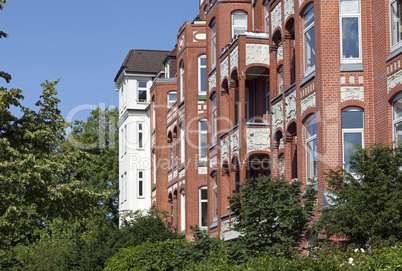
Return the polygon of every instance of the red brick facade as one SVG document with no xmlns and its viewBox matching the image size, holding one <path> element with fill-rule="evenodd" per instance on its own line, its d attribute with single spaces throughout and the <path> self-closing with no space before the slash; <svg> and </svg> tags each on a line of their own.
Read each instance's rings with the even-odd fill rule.
<svg viewBox="0 0 402 271">
<path fill-rule="evenodd" d="M 316 178 L 320 205 L 326 205 L 324 174 L 328 169 L 347 164 L 347 152 L 351 142 L 361 142 L 365 147 L 378 141 L 389 145 L 398 138 L 398 131 L 393 131 L 396 122 L 392 115 L 393 103 L 402 90 L 402 44 L 400 40 L 392 45 L 390 41 L 390 4 L 395 0 L 356 0 L 358 10 L 352 17 L 349 13 L 344 17 L 355 23 L 358 34 L 348 31 L 352 24 L 343 26 L 342 8 L 339 0 L 268 0 L 205 0 L 200 7 L 200 14 L 193 23 L 186 22 L 177 37 L 177 80 L 156 80 L 151 90 L 151 108 L 155 107 L 155 131 L 152 138 L 152 149 L 157 160 L 156 174 L 152 175 L 156 182 L 153 188 L 153 203 L 157 208 L 168 211 L 171 215 L 170 224 L 191 238 L 190 225 L 200 225 L 200 188 L 207 186 L 208 216 L 208 231 L 210 235 L 226 239 L 236 238 L 236 234 L 230 230 L 227 223 L 232 217 L 227 198 L 245 178 L 253 177 L 260 173 L 277 177 L 283 174 L 287 180 L 297 178 L 306 183 L 309 177 Z M 199 161 L 199 122 L 202 118 L 208 120 L 207 163 Z M 206 54 L 206 93 L 199 93 L 199 56 Z M 362 116 L 362 126 L 347 127 L 347 116 L 357 117 Z M 167 92 L 177 90 L 177 102 L 167 109 Z M 185 128 L 185 160 L 181 156 L 182 122 Z M 313 119 L 315 124 L 314 134 L 306 134 L 306 124 Z M 160 161 L 165 161 L 167 166 L 161 166 Z M 349 36 L 344 33 L 354 33 Z"/>
</svg>

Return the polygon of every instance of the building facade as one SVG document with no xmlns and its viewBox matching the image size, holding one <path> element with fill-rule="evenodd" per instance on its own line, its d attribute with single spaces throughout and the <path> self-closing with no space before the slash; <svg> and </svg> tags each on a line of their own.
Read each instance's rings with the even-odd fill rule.
<svg viewBox="0 0 402 271">
<path fill-rule="evenodd" d="M 276 177 L 283 176 L 289 180 L 296 178 L 306 184 L 313 179 L 317 181 L 318 201 L 321 206 L 327 206 L 325 172 L 338 166 L 348 169 L 355 144 L 368 146 L 376 142 L 392 145 L 402 141 L 402 26 L 401 20 L 402 2 L 397 0 L 199 0 L 199 13 L 196 19 L 183 25 L 177 37 L 176 76 L 155 79 L 151 88 L 151 140 L 150 149 L 152 169 L 152 204 L 170 214 L 169 224 L 191 238 L 190 225 L 198 225 L 212 236 L 228 240 L 235 238 L 239 235 L 230 229 L 229 223 L 233 218 L 227 199 L 244 180 L 261 174 Z"/>
</svg>

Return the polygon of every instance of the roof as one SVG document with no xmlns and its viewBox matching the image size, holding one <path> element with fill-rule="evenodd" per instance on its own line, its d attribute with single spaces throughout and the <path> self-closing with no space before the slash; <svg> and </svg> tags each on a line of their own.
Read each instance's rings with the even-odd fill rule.
<svg viewBox="0 0 402 271">
<path fill-rule="evenodd" d="M 123 70 L 127 73 L 141 73 L 158 74 L 161 68 L 162 63 L 166 57 L 171 53 L 171 51 L 157 50 L 149 50 L 135 49 L 131 49 L 127 55 L 114 80 L 115 83 Z"/>
</svg>

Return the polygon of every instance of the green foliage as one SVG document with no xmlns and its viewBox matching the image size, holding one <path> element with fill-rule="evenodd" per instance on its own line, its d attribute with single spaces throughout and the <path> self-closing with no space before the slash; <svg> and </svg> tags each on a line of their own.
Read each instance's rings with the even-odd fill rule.
<svg viewBox="0 0 402 271">
<path fill-rule="evenodd" d="M 237 218 L 237 222 L 232 225 L 234 229 L 242 233 L 239 244 L 243 246 L 241 251 L 254 252 L 264 252 L 274 254 L 278 253 L 289 256 L 293 254 L 295 249 L 302 239 L 302 234 L 308 230 L 308 223 L 312 220 L 316 193 L 313 186 L 308 186 L 303 196 L 301 190 L 301 182 L 297 181 L 290 183 L 286 181 L 282 178 L 271 181 L 269 176 L 260 176 L 255 179 L 247 180 L 241 185 L 239 193 L 234 193 L 229 199 L 230 206 Z"/>
<path fill-rule="evenodd" d="M 357 174 L 353 175 L 342 168 L 330 170 L 326 177 L 329 187 L 331 203 L 323 212 L 317 225 L 321 232 L 329 237 L 334 236 L 343 237 L 344 243 L 353 244 L 358 247 L 377 247 L 386 244 L 391 245 L 396 240 L 402 240 L 402 173 L 400 169 L 402 165 L 402 147 L 392 148 L 380 144 L 376 144 L 366 149 L 358 148 L 351 160 L 351 166 Z"/>
<path fill-rule="evenodd" d="M 191 247 L 191 244 L 183 240 L 165 240 L 167 241 L 153 243 L 147 242 L 137 246 L 123 249 L 121 250 L 108 261 L 105 271 L 130 270 L 173 270 L 179 266 L 180 261 L 178 261 L 179 251 Z"/>
</svg>

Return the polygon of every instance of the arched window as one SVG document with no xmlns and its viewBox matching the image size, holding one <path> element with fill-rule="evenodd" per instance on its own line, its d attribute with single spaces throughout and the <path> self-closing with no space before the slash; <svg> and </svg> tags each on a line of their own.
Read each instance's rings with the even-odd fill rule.
<svg viewBox="0 0 402 271">
<path fill-rule="evenodd" d="M 247 13 L 243 11 L 234 11 L 236 12 L 232 12 L 231 16 L 232 24 L 232 38 L 239 34 L 244 33 L 246 30 L 247 32 Z"/>
<path fill-rule="evenodd" d="M 395 144 L 397 145 L 402 143 L 402 94 L 401 92 L 394 100 L 392 105 L 393 111 L 393 132 Z"/>
<path fill-rule="evenodd" d="M 184 164 L 185 162 L 185 124 L 186 123 L 182 122 L 180 124 L 180 154 L 181 164 Z"/>
<path fill-rule="evenodd" d="M 317 177 L 317 139 L 316 120 L 316 116 L 317 115 L 313 114 L 306 120 L 304 124 L 305 128 L 306 148 L 306 163 L 307 183 L 309 183 L 309 180 L 314 179 Z"/>
<path fill-rule="evenodd" d="M 280 65 L 280 66 L 277 71 L 278 83 L 278 92 L 280 95 L 283 91 L 284 85 L 284 76 L 283 65 Z"/>
<path fill-rule="evenodd" d="M 207 229 L 208 225 L 208 191 L 207 186 L 202 186 L 204 187 L 199 188 L 199 221 L 200 229 Z"/>
<path fill-rule="evenodd" d="M 313 72 L 315 68 L 315 46 L 314 23 L 314 8 L 313 4 L 310 4 L 305 11 L 303 15 L 303 28 L 304 50 L 304 74 L 305 76 Z"/>
<path fill-rule="evenodd" d="M 216 65 L 216 25 L 215 20 L 211 23 L 210 27 L 211 39 L 211 68 L 215 67 Z"/>
<path fill-rule="evenodd" d="M 180 66 L 180 94 L 181 100 L 179 101 L 183 101 L 184 100 L 185 82 L 184 78 L 185 74 L 185 72 L 184 61 L 181 61 Z"/>
<path fill-rule="evenodd" d="M 206 119 L 203 119 L 199 120 L 199 161 L 206 161 L 207 159 L 207 149 L 208 151 L 207 144 L 207 121 Z"/>
<path fill-rule="evenodd" d="M 356 145 L 363 146 L 364 136 L 364 116 L 363 109 L 356 107 L 348 107 L 342 110 L 342 132 L 343 154 L 343 167 L 348 170 L 352 173 L 354 173 L 354 170 L 350 168 L 350 157 L 352 156 L 356 149 L 355 150 Z"/>
<path fill-rule="evenodd" d="M 185 213 L 186 215 L 185 206 L 185 191 L 183 188 L 180 192 L 181 197 L 180 200 L 180 205 L 181 227 L 181 231 L 184 232 L 186 227 L 186 222 Z"/>
</svg>

